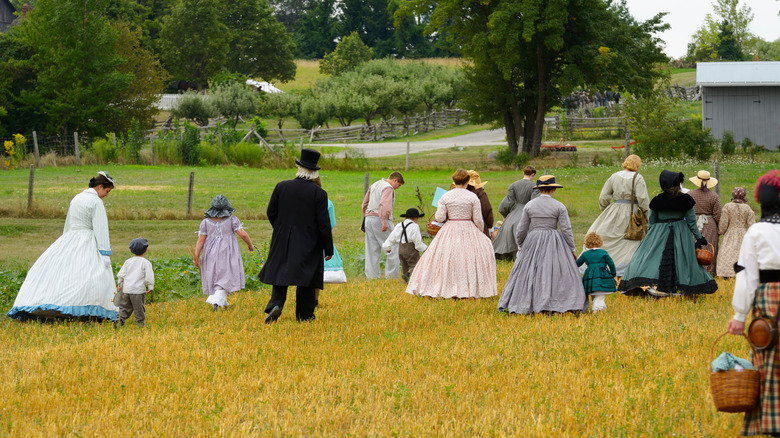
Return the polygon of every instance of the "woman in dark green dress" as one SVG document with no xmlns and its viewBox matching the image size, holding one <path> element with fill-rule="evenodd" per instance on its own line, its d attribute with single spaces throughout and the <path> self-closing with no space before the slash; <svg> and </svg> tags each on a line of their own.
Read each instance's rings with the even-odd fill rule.
<svg viewBox="0 0 780 438">
<path fill-rule="evenodd" d="M 663 191 L 651 200 L 648 233 L 633 256 L 617 288 L 628 295 L 643 294 L 641 287 L 648 287 L 647 292 L 655 296 L 706 294 L 715 292 L 718 287 L 715 281 L 705 269 L 698 265 L 694 247 L 708 244 L 697 228 L 694 208 L 695 202 L 692 197 L 681 192 L 680 185 L 685 178 L 682 173 L 663 170 L 658 180 Z"/>
<path fill-rule="evenodd" d="M 587 265 L 583 278 L 583 284 L 586 294 L 593 298 L 591 312 L 598 312 L 606 309 L 605 296 L 616 291 L 616 270 L 615 263 L 606 250 L 602 249 L 603 241 L 600 235 L 594 232 L 590 232 L 586 235 L 585 242 L 586 249 L 577 260 L 577 266 Z"/>
</svg>

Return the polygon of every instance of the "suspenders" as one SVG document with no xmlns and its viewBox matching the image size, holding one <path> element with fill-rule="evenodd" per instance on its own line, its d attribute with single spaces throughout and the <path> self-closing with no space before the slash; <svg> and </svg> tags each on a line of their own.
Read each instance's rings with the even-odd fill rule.
<svg viewBox="0 0 780 438">
<path fill-rule="evenodd" d="M 405 224 L 403 223 L 401 224 L 402 228 L 402 232 L 401 243 L 404 243 L 403 240 L 407 240 L 406 241 L 405 243 L 409 243 L 408 238 L 406 234 L 406 229 L 409 224 Z"/>
</svg>

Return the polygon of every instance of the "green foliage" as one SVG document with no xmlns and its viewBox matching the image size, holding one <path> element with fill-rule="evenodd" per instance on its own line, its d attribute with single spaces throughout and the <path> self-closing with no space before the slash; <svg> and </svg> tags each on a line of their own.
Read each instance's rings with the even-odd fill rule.
<svg viewBox="0 0 780 438">
<path fill-rule="evenodd" d="M 302 11 L 295 27 L 293 38 L 296 45 L 296 56 L 305 59 L 320 59 L 326 54 L 332 52 L 336 46 L 335 40 L 338 35 L 337 23 L 333 18 L 336 4 L 335 0 L 316 0 L 311 2 L 311 6 Z"/>
<path fill-rule="evenodd" d="M 740 61 L 744 59 L 745 57 L 735 39 L 733 31 L 728 21 L 724 20 L 720 25 L 719 37 L 720 43 L 718 47 L 718 53 L 721 60 Z"/>
<path fill-rule="evenodd" d="M 228 161 L 226 155 L 223 150 L 218 144 L 207 141 L 202 141 L 200 144 L 200 156 L 201 162 L 210 165 L 220 165 L 227 164 Z"/>
<path fill-rule="evenodd" d="M 117 162 L 118 154 L 118 149 L 113 143 L 109 136 L 98 139 L 92 143 L 92 150 L 98 160 L 101 164 L 108 163 L 113 163 Z"/>
<path fill-rule="evenodd" d="M 273 117 L 277 119 L 277 125 L 278 129 L 283 129 L 283 122 L 285 118 L 292 117 L 297 114 L 300 101 L 300 95 L 293 93 L 278 93 L 274 94 L 265 94 L 262 99 L 258 109 L 259 114 L 268 117 Z"/>
<path fill-rule="evenodd" d="M 131 127 L 123 137 L 121 143 L 121 150 L 125 159 L 132 163 L 137 164 L 141 164 L 141 157 L 140 152 L 145 144 L 144 137 L 144 133 L 140 126 L 139 122 L 133 117 L 131 124 Z"/>
<path fill-rule="evenodd" d="M 244 133 L 225 123 L 219 123 L 209 130 L 204 139 L 208 142 L 216 144 L 227 145 L 231 145 L 239 142 L 244 137 Z"/>
<path fill-rule="evenodd" d="M 256 113 L 259 102 L 259 95 L 243 83 L 233 81 L 225 83 L 219 84 L 213 87 L 210 99 L 210 103 L 216 112 L 229 120 L 234 129 L 242 116 L 247 117 L 252 116 Z"/>
<path fill-rule="evenodd" d="M 0 270 L 0 308 L 7 309 L 11 308 L 27 273 L 26 270 Z"/>
<path fill-rule="evenodd" d="M 721 139 L 720 146 L 720 151 L 723 155 L 727 156 L 734 155 L 736 148 L 736 144 L 734 140 L 733 132 L 729 131 L 725 131 Z"/>
<path fill-rule="evenodd" d="M 225 65 L 229 48 L 229 41 L 230 35 L 228 27 L 218 19 L 225 6 L 217 0 L 181 0 L 166 19 L 160 34 L 160 43 L 165 67 L 175 78 L 193 81 L 197 82 L 200 86 L 205 86 Z"/>
<path fill-rule="evenodd" d="M 688 61 L 697 61 L 724 59 L 741 60 L 742 53 L 747 53 L 747 46 L 752 38 L 749 28 L 754 16 L 750 7 L 746 4 L 740 5 L 738 0 L 716 0 L 713 4 L 714 14 L 707 14 L 702 25 L 694 34 L 688 45 L 688 52 L 686 57 Z"/>
<path fill-rule="evenodd" d="M 262 167 L 266 155 L 266 151 L 263 146 L 247 142 L 238 142 L 238 143 L 225 147 L 225 153 L 229 162 L 238 165 L 253 167 Z"/>
<path fill-rule="evenodd" d="M 508 147 L 500 149 L 496 158 L 497 161 L 507 166 L 513 166 L 519 168 L 526 166 L 530 161 L 530 156 L 526 153 L 521 153 L 514 155 Z"/>
<path fill-rule="evenodd" d="M 190 125 L 187 121 L 184 124 L 184 131 L 181 138 L 180 145 L 180 154 L 183 164 L 188 165 L 196 165 L 200 163 L 200 133 L 197 127 Z"/>
<path fill-rule="evenodd" d="M 295 117 L 303 129 L 313 129 L 325 124 L 332 114 L 328 105 L 310 92 L 302 97 L 300 104 L 299 110 Z"/>
<path fill-rule="evenodd" d="M 183 94 L 178 103 L 177 107 L 171 110 L 171 114 L 179 118 L 191 120 L 202 126 L 208 125 L 208 119 L 214 117 L 218 114 L 211 101 L 207 96 L 203 95 L 198 92 L 193 90 L 189 90 Z"/>
<path fill-rule="evenodd" d="M 222 71 L 214 76 L 211 82 L 212 87 L 215 87 L 231 83 L 235 83 L 246 84 L 247 76 L 241 73 Z"/>
<path fill-rule="evenodd" d="M 749 153 L 753 151 L 754 149 L 754 145 L 751 140 L 747 137 L 746 137 L 741 141 L 740 146 L 742 153 Z"/>
<path fill-rule="evenodd" d="M 687 156 L 703 161 L 709 160 L 712 154 L 716 152 L 717 148 L 715 139 L 710 135 L 710 129 L 703 129 L 701 119 L 698 118 L 682 121 L 674 125 L 673 136 L 674 142 Z"/>
<path fill-rule="evenodd" d="M 201 294 L 201 282 L 199 272 L 197 268 L 194 264 L 191 257 L 185 256 L 172 259 L 154 260 L 152 262 L 155 276 L 155 288 L 147 297 L 147 302 L 151 303 L 172 301 L 189 298 Z M 114 271 L 118 271 L 118 267 L 115 263 Z"/>
<path fill-rule="evenodd" d="M 232 72 L 237 72 L 252 77 L 261 77 L 268 81 L 278 80 L 284 82 L 294 79 L 296 70 L 294 59 L 295 46 L 290 35 L 281 23 L 277 21 L 267 0 L 244 0 L 222 5 L 218 8 L 220 22 L 227 26 L 227 39 L 226 68 Z"/>
<path fill-rule="evenodd" d="M 373 50 L 364 44 L 357 32 L 353 32 L 349 35 L 344 37 L 339 43 L 334 51 L 325 55 L 320 63 L 320 72 L 329 75 L 338 75 L 352 70 L 359 65 L 373 58 Z"/>
</svg>

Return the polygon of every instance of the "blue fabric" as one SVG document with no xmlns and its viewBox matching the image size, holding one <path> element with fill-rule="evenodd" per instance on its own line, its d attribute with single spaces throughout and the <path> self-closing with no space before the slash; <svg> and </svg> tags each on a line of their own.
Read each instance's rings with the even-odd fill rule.
<svg viewBox="0 0 780 438">
<path fill-rule="evenodd" d="M 86 306 L 61 306 L 50 304 L 44 304 L 42 305 L 14 307 L 7 312 L 7 316 L 15 319 L 24 320 L 35 316 L 34 312 L 38 310 L 45 311 L 55 311 L 60 313 L 64 316 L 83 317 L 94 317 L 106 319 L 114 321 L 117 319 L 117 312 L 108 310 L 102 307 L 94 305 Z"/>
<path fill-rule="evenodd" d="M 112 255 L 112 251 L 110 250 L 99 250 L 99 252 L 101 255 L 105 255 L 109 256 Z"/>
<path fill-rule="evenodd" d="M 736 357 L 730 353 L 724 352 L 714 360 L 713 360 L 711 364 L 712 372 L 727 371 L 735 368 L 735 365 L 739 364 L 741 366 L 746 369 L 751 370 L 756 370 L 756 369 L 751 362 L 745 359 Z"/>
</svg>

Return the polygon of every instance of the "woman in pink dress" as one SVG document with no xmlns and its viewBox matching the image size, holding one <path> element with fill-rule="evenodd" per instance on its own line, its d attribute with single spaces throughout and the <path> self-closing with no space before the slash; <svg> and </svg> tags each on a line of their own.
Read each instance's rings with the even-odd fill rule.
<svg viewBox="0 0 780 438">
<path fill-rule="evenodd" d="M 445 223 L 420 259 L 412 274 L 406 292 L 413 295 L 446 298 L 485 298 L 497 295 L 496 267 L 492 244 L 489 237 L 484 234 L 481 205 L 477 196 L 466 189 L 470 176 L 466 170 L 460 169 L 451 176 L 456 186 L 440 198 L 434 220 Z"/>
</svg>

